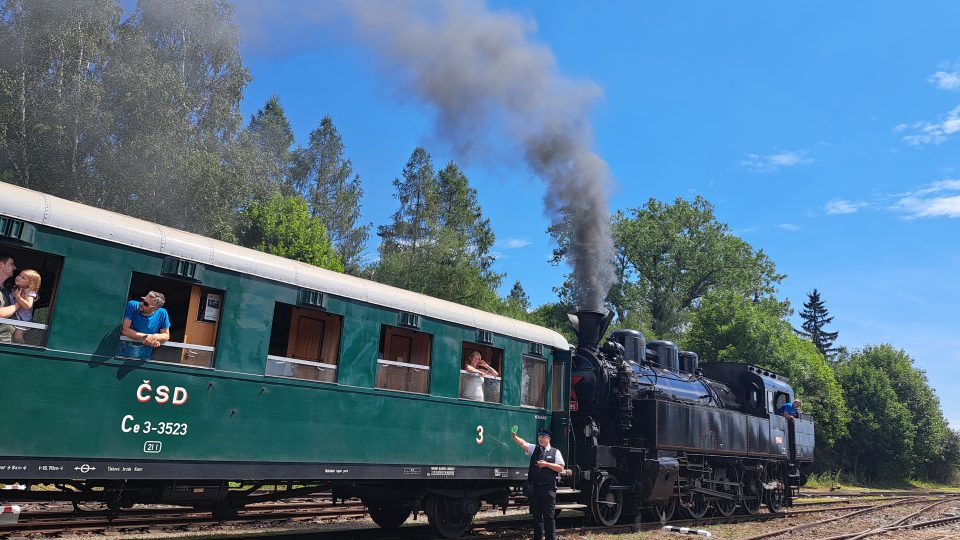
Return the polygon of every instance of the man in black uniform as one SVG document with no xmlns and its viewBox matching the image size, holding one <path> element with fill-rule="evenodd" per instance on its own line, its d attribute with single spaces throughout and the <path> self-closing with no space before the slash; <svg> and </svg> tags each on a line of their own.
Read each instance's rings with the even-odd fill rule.
<svg viewBox="0 0 960 540">
<path fill-rule="evenodd" d="M 546 429 L 540 429 L 538 433 L 538 444 L 531 444 L 517 436 L 516 431 L 511 434 L 514 442 L 523 448 L 530 457 L 530 463 L 528 473 L 528 481 L 532 489 L 529 498 L 534 520 L 534 531 L 533 540 L 555 540 L 555 512 L 557 481 L 558 474 L 563 471 L 565 463 L 559 450 L 550 446 L 551 432 Z"/>
</svg>

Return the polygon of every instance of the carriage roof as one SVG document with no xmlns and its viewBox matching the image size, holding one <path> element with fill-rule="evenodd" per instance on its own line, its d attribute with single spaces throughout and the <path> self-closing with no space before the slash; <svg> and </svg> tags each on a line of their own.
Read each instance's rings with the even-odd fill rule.
<svg viewBox="0 0 960 540">
<path fill-rule="evenodd" d="M 35 191 L 0 183 L 0 214 L 38 224 L 151 252 L 163 254 L 267 279 L 325 292 L 335 295 L 497 333 L 562 349 L 569 349 L 569 344 L 563 336 L 549 329 L 458 304 L 272 255 L 101 209 L 88 206 Z"/>
</svg>

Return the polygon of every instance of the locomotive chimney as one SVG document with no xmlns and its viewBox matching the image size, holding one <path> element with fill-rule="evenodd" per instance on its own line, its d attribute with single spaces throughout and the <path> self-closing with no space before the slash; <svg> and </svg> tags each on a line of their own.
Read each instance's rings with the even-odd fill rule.
<svg viewBox="0 0 960 540">
<path fill-rule="evenodd" d="M 573 314 L 568 314 L 568 318 L 574 331 L 577 335 L 578 347 L 596 349 L 598 346 L 612 319 L 613 313 L 611 312 L 606 313 L 586 310 L 581 310 Z"/>
</svg>

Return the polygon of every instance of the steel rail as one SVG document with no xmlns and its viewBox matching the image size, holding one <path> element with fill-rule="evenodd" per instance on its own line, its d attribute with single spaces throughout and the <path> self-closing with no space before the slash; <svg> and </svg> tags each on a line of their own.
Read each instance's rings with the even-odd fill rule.
<svg viewBox="0 0 960 540">
<path fill-rule="evenodd" d="M 787 529 L 755 535 L 741 540 L 759 540 L 809 529 L 817 526 L 844 519 L 885 508 L 914 503 L 920 497 L 915 497 L 884 504 L 872 506 L 869 508 L 859 510 L 839 516 L 795 526 Z"/>
<path fill-rule="evenodd" d="M 82 531 L 139 528 L 154 526 L 170 526 L 203 523 L 218 523 L 225 522 L 212 517 L 209 512 L 202 512 L 190 509 L 180 509 L 178 515 L 170 515 L 169 511 L 178 509 L 158 509 L 162 511 L 132 516 L 122 515 L 112 520 L 99 516 L 87 517 L 83 515 L 76 516 L 72 519 L 55 519 L 41 518 L 19 523 L 0 525 L 0 536 L 18 532 L 51 533 L 72 530 Z M 262 507 L 241 510 L 237 517 L 226 521 L 287 520 L 299 518 L 334 518 L 361 516 L 368 514 L 365 507 L 339 508 L 320 507 L 312 509 L 302 509 L 294 505 L 270 505 L 274 506 L 290 506 L 286 508 L 266 508 Z"/>
</svg>

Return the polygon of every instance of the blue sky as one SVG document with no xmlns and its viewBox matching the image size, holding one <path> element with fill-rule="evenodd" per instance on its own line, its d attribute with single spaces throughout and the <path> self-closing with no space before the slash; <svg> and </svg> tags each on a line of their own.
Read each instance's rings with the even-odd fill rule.
<svg viewBox="0 0 960 540">
<path fill-rule="evenodd" d="M 852 349 L 885 342 L 906 350 L 928 375 L 954 428 L 960 428 L 960 395 L 953 389 L 960 380 L 960 337 L 957 333 L 960 200 L 960 41 L 955 37 L 960 5 L 954 2 L 895 3 L 891 2 L 593 2 L 493 1 L 485 9 L 521 18 L 527 42 L 552 52 L 558 77 L 595 85 L 601 91 L 589 110 L 594 150 L 607 162 L 616 185 L 610 197 L 610 211 L 639 207 L 650 197 L 667 200 L 701 194 L 713 203 L 718 217 L 755 248 L 765 250 L 787 276 L 779 291 L 798 311 L 808 291 L 818 287 L 840 333 L 838 343 Z M 505 290 L 518 278 L 536 305 L 551 301 L 566 269 L 551 267 L 543 183 L 529 171 L 507 139 L 495 140 L 496 158 L 461 154 L 434 130 L 435 108 L 404 91 L 393 72 L 321 2 L 285 1 L 273 16 L 262 12 L 264 3 L 251 0 L 237 6 L 245 63 L 253 75 L 242 106 L 248 119 L 273 93 L 280 97 L 301 144 L 324 115 L 332 116 L 366 192 L 363 202 L 364 218 L 375 225 L 386 223 L 396 207 L 391 184 L 415 146 L 425 145 L 439 166 L 452 158 L 466 169 L 497 235 L 498 270 L 506 273 Z"/>
</svg>

